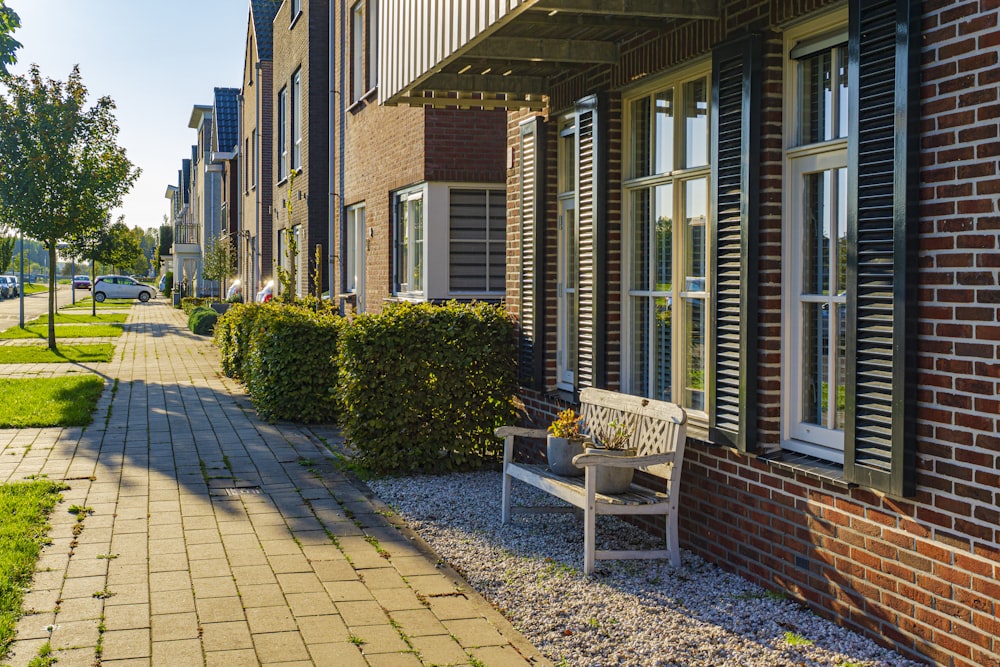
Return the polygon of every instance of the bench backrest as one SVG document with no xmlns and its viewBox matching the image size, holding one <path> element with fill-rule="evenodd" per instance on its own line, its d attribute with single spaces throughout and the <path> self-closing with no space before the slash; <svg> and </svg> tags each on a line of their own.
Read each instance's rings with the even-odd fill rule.
<svg viewBox="0 0 1000 667">
<path fill-rule="evenodd" d="M 650 466 L 641 469 L 671 482 L 671 492 L 679 477 L 686 439 L 686 412 L 676 404 L 592 388 L 585 388 L 580 393 L 581 413 L 584 419 L 584 431 L 591 435 L 604 433 L 611 422 L 627 425 L 632 431 L 628 446 L 637 448 L 637 456 L 673 453 L 676 464 L 663 464 Z"/>
</svg>

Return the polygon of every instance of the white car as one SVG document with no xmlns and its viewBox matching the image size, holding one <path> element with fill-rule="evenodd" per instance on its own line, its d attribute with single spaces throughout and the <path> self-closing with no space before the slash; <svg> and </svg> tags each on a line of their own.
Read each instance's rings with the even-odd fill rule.
<svg viewBox="0 0 1000 667">
<path fill-rule="evenodd" d="M 127 276 L 115 275 L 99 276 L 95 281 L 93 287 L 93 299 L 99 303 L 109 298 L 116 299 L 138 299 L 142 302 L 146 302 L 157 295 L 156 287 L 139 282 Z"/>
</svg>

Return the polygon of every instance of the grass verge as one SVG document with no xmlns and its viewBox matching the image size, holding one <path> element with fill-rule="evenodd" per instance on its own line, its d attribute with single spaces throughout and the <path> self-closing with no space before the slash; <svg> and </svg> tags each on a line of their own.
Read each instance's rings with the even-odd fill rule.
<svg viewBox="0 0 1000 667">
<path fill-rule="evenodd" d="M 47 285 L 38 284 L 32 283 L 25 283 L 23 286 L 25 295 L 28 295 L 41 292 L 47 292 L 48 290 Z"/>
<path fill-rule="evenodd" d="M 83 324 L 106 323 L 124 323 L 128 317 L 128 313 L 100 313 L 95 316 L 85 313 L 70 313 L 58 312 L 55 317 L 55 324 Z M 48 314 L 44 314 L 29 322 L 28 325 L 43 324 L 47 324 L 49 320 Z"/>
<path fill-rule="evenodd" d="M 56 324 L 55 329 L 56 338 L 115 337 L 122 335 L 123 327 L 119 324 Z M 48 335 L 48 323 L 44 324 L 27 324 L 23 330 L 16 326 L 0 333 L 0 339 L 37 339 L 46 340 Z"/>
<path fill-rule="evenodd" d="M 139 303 L 134 299 L 107 299 L 106 301 L 96 304 L 98 310 L 105 309 L 116 309 L 131 308 L 132 304 Z M 60 308 L 59 310 L 92 309 L 93 305 L 92 301 L 90 297 L 78 299 L 75 304 L 68 304 Z"/>
<path fill-rule="evenodd" d="M 30 584 L 32 574 L 42 546 L 47 542 L 46 534 L 49 528 L 47 518 L 58 500 L 62 486 L 46 479 L 27 482 L 18 482 L 0 486 L 0 516 L 4 517 L 0 525 L 0 658 L 5 658 L 15 637 L 16 623 L 21 614 L 22 591 Z"/>
<path fill-rule="evenodd" d="M 5 397 L 0 403 L 0 428 L 16 428 L 66 426 L 84 426 L 92 422 L 92 414 L 104 385 L 103 379 L 94 375 L 76 377 L 9 379 L 0 378 L 0 396 Z"/>
<path fill-rule="evenodd" d="M 92 363 L 107 362 L 111 360 L 113 354 L 114 346 L 108 343 L 87 345 L 62 345 L 55 351 L 50 350 L 47 346 L 35 345 L 0 346 L 0 364 L 66 363 Z"/>
</svg>

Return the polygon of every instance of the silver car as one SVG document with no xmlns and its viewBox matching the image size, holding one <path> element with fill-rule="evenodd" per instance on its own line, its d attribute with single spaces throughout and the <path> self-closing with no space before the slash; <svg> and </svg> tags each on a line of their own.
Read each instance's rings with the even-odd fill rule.
<svg viewBox="0 0 1000 667">
<path fill-rule="evenodd" d="M 5 297 L 13 298 L 19 295 L 19 285 L 16 277 L 5 275 L 0 275 L 0 294 Z"/>
<path fill-rule="evenodd" d="M 109 298 L 116 299 L 138 299 L 142 302 L 146 302 L 157 295 L 156 287 L 139 282 L 127 276 L 115 275 L 99 276 L 95 281 L 92 289 L 94 300 L 99 303 Z"/>
</svg>

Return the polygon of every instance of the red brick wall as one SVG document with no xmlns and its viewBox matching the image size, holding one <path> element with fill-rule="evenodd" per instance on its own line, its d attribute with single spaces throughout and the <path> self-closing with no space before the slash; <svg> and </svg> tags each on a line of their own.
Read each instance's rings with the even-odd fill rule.
<svg viewBox="0 0 1000 667">
<path fill-rule="evenodd" d="M 425 167 L 427 181 L 488 182 L 499 183 L 504 181 L 506 152 L 505 111 L 473 111 L 453 109 L 427 109 L 425 123 Z"/>
<path fill-rule="evenodd" d="M 1000 473 L 1000 272 L 1000 5 L 995 0 L 923 3 L 920 205 L 918 473 L 916 498 L 900 500 L 816 479 L 694 439 L 689 444 L 682 487 L 681 539 L 686 548 L 764 585 L 788 591 L 821 614 L 895 646 L 904 653 L 945 665 L 1000 665 Z M 829 3 L 775 0 L 755 3 L 727 2 L 722 23 L 677 24 L 676 30 L 638 38 L 625 46 L 619 65 L 565 78 L 552 89 L 552 108 L 565 108 L 584 95 L 621 86 L 639 74 L 653 75 L 708 52 L 713 44 L 750 23 L 764 32 L 766 44 L 761 186 L 758 442 L 778 445 L 781 413 L 782 83 L 781 26 Z M 508 308 L 516 315 L 520 261 L 517 173 L 518 157 L 508 174 L 509 216 Z M 612 303 L 620 303 L 620 204 L 613 189 L 610 204 Z M 545 425 L 564 403 L 543 393 L 523 391 L 524 406 L 532 422 Z M 607 165 L 612 186 L 620 179 L 620 137 Z M 524 114 L 508 115 L 508 146 L 517 147 L 517 124 Z M 616 355 L 618 322 L 609 311 L 609 353 Z M 548 378 L 553 381 L 555 340 L 546 339 Z M 547 218 L 555 228 L 554 180 L 550 178 Z M 611 134 L 614 139 L 621 114 L 612 95 Z M 553 178 L 554 132 L 550 132 L 547 157 Z M 548 284 L 547 311 L 554 309 L 554 284 Z M 547 266 L 554 266 L 554 246 L 546 251 Z"/>
</svg>

